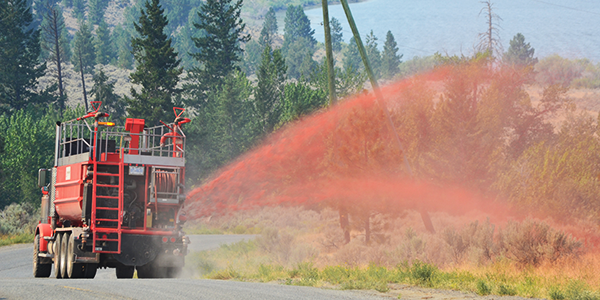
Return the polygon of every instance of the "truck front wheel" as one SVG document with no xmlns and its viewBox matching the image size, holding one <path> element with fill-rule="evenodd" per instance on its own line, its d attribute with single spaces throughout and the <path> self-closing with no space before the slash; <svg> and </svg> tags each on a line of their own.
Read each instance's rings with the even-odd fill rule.
<svg viewBox="0 0 600 300">
<path fill-rule="evenodd" d="M 41 260 L 38 254 L 39 254 L 40 237 L 38 233 L 37 235 L 36 233 L 34 242 L 33 261 L 33 273 L 34 277 L 49 277 L 51 273 L 52 264 L 41 264 Z"/>
</svg>

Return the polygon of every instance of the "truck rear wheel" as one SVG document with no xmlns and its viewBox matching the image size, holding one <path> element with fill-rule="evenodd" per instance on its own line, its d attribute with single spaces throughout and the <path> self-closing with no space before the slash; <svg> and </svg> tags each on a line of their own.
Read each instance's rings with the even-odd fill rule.
<svg viewBox="0 0 600 300">
<path fill-rule="evenodd" d="M 67 258 L 66 263 L 66 272 L 69 278 L 82 278 L 84 274 L 84 264 L 80 263 L 74 263 L 75 255 L 74 251 L 75 249 L 75 240 L 73 235 L 70 235 L 68 239 L 68 244 L 66 254 Z"/>
<path fill-rule="evenodd" d="M 34 277 L 49 277 L 51 273 L 52 264 L 41 264 L 41 260 L 38 255 L 39 253 L 40 237 L 38 233 L 37 235 L 36 233 L 34 242 L 33 261 L 33 273 Z"/>
<path fill-rule="evenodd" d="M 56 238 L 53 244 L 54 250 L 54 268 L 55 278 L 59 279 L 62 278 L 61 267 L 60 261 L 61 251 L 61 246 L 62 236 L 64 236 L 60 233 L 56 233 Z"/>
<path fill-rule="evenodd" d="M 120 279 L 129 279 L 133 278 L 135 267 L 133 266 L 125 266 L 121 267 L 116 267 L 116 277 Z"/>
<path fill-rule="evenodd" d="M 60 259 L 60 273 L 62 274 L 62 278 L 69 278 L 67 272 L 67 261 L 68 245 L 68 241 L 70 237 L 70 233 L 69 232 L 65 232 L 61 237 L 60 256 L 59 261 Z"/>
</svg>

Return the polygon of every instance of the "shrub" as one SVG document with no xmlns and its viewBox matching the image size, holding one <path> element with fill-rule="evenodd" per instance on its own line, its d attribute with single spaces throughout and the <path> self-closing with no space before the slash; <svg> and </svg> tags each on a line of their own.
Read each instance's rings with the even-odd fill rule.
<svg viewBox="0 0 600 300">
<path fill-rule="evenodd" d="M 265 228 L 262 232 L 262 234 L 256 238 L 256 242 L 259 248 L 269 254 L 273 254 L 279 263 L 283 264 L 287 264 L 290 258 L 292 252 L 292 248 L 294 240 L 294 236 L 289 233 L 285 231 L 280 231 L 274 228 Z"/>
<path fill-rule="evenodd" d="M 499 285 L 498 294 L 501 295 L 505 295 L 512 296 L 516 295 L 517 292 L 515 288 L 511 286 L 503 284 L 501 284 Z M 557 298 L 556 300 L 558 300 Z"/>
<path fill-rule="evenodd" d="M 565 299 L 565 295 L 564 292 L 558 287 L 554 286 L 552 287 L 551 287 L 548 293 L 551 300 L 563 300 Z"/>
<path fill-rule="evenodd" d="M 522 266 L 529 265 L 537 266 L 544 261 L 555 261 L 560 258 L 579 254 L 582 244 L 569 235 L 559 231 L 554 230 L 547 224 L 543 222 L 528 219 L 521 223 L 513 222 L 509 222 L 499 237 L 503 246 L 506 257 L 516 262 Z"/>
<path fill-rule="evenodd" d="M 10 235 L 27 234 L 33 233 L 38 222 L 38 216 L 33 207 L 27 203 L 20 204 L 12 203 L 0 212 L 0 234 Z"/>
<path fill-rule="evenodd" d="M 487 285 L 485 281 L 481 279 L 479 280 L 478 280 L 476 285 L 477 289 L 477 293 L 480 295 L 488 295 L 491 293 L 491 289 L 489 285 Z"/>
<path fill-rule="evenodd" d="M 411 278 L 418 284 L 428 286 L 432 286 L 432 281 L 434 276 L 437 271 L 437 267 L 436 266 L 419 261 L 415 261 L 412 266 L 410 270 Z"/>
</svg>

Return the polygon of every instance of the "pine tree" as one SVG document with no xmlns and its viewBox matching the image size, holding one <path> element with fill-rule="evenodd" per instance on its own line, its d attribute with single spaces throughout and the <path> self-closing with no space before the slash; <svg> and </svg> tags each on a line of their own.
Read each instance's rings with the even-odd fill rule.
<svg viewBox="0 0 600 300">
<path fill-rule="evenodd" d="M 341 23 L 336 18 L 332 18 L 330 22 L 331 30 L 332 50 L 336 52 L 341 51 L 342 47 L 341 44 L 343 40 L 343 36 Z"/>
<path fill-rule="evenodd" d="M 73 0 L 73 15 L 81 22 L 84 20 L 84 16 L 85 12 L 86 4 L 85 0 Z"/>
<path fill-rule="evenodd" d="M 169 123 L 172 117 L 171 113 L 173 104 L 172 97 L 179 93 L 179 89 L 176 88 L 182 69 L 178 67 L 180 62 L 177 58 L 177 54 L 171 46 L 172 40 L 163 32 L 168 22 L 158 0 L 152 0 L 152 2 L 145 1 L 145 10 L 142 8 L 139 23 L 133 25 L 140 36 L 132 39 L 132 51 L 137 64 L 137 70 L 130 75 L 132 83 L 142 85 L 140 94 L 134 88 L 130 89 L 133 98 L 127 100 L 129 105 L 128 114 L 145 119 L 149 126 L 155 125 L 161 120 Z"/>
<path fill-rule="evenodd" d="M 382 66 L 381 68 L 382 72 L 382 76 L 387 79 L 393 78 L 399 71 L 399 65 L 401 62 L 402 55 L 399 56 L 397 53 L 399 49 L 398 50 L 397 44 L 391 31 L 387 31 L 386 40 L 384 45 L 384 49 L 382 55 Z"/>
<path fill-rule="evenodd" d="M 199 107 L 206 100 L 207 92 L 217 90 L 227 75 L 238 68 L 235 64 L 240 61 L 243 53 L 240 43 L 244 43 L 250 40 L 250 35 L 242 35 L 245 25 L 240 17 L 243 0 L 208 0 L 201 5 L 198 15 L 201 22 L 193 24 L 198 31 L 203 31 L 205 35 L 198 37 L 191 37 L 198 51 L 191 55 L 202 65 L 191 70 L 191 76 L 197 83 L 188 87 L 193 96 L 189 101 L 188 105 Z"/>
<path fill-rule="evenodd" d="M 535 49 L 531 47 L 530 43 L 525 43 L 525 37 L 521 33 L 517 33 L 510 42 L 510 46 L 507 53 L 505 53 L 504 58 L 504 62 L 508 64 L 523 67 L 529 66 L 532 67 L 538 62 L 538 59 L 533 57 L 534 55 Z"/>
<path fill-rule="evenodd" d="M 343 60 L 344 70 L 351 70 L 358 71 L 363 69 L 363 63 L 359 51 L 358 46 L 356 42 L 354 37 L 351 37 L 348 47 Z"/>
<path fill-rule="evenodd" d="M 28 6 L 26 0 L 5 0 L 0 5 L 0 113 L 4 110 L 18 110 L 34 102 L 34 95 L 32 91 L 36 88 L 38 78 L 44 75 L 45 69 L 45 64 L 39 64 L 38 58 L 40 54 L 40 46 L 39 42 L 40 30 L 36 29 L 32 27 L 33 17 L 31 10 Z"/>
<path fill-rule="evenodd" d="M 275 127 L 278 124 L 282 110 L 284 86 L 286 69 L 285 62 L 279 49 L 273 51 L 268 44 L 264 49 L 261 63 L 256 75 L 258 80 L 257 86 L 255 91 L 254 110 L 257 119 L 259 131 L 263 134 L 269 134 Z"/>
<path fill-rule="evenodd" d="M 277 34 L 278 26 L 274 8 L 271 6 L 265 17 L 259 39 L 259 43 L 263 49 L 267 45 L 273 47 L 273 38 Z"/>
<path fill-rule="evenodd" d="M 314 29 L 311 28 L 310 21 L 306 15 L 302 6 L 301 5 L 295 6 L 290 4 L 287 9 L 284 21 L 284 41 L 282 49 L 286 56 L 291 44 L 301 38 L 305 39 L 307 42 L 306 44 L 313 50 L 317 42 L 314 36 Z"/>
<path fill-rule="evenodd" d="M 106 0 L 88 0 L 88 18 L 90 22 L 94 25 L 99 25 L 101 21 L 102 21 L 104 17 L 105 11 L 108 5 L 108 1 Z"/>
<path fill-rule="evenodd" d="M 116 49 L 118 59 L 115 63 L 119 68 L 128 69 L 133 69 L 133 58 L 131 46 L 130 36 L 126 30 L 120 25 L 117 25 L 113 31 L 113 38 Z"/>
<path fill-rule="evenodd" d="M 111 115 L 112 120 L 123 118 L 125 115 L 126 102 L 120 97 L 114 93 L 114 89 L 115 81 L 109 81 L 109 79 L 103 71 L 104 70 L 100 69 L 94 74 L 93 79 L 94 84 L 90 91 L 90 96 L 94 97 L 94 101 L 102 101 L 103 110 Z"/>
<path fill-rule="evenodd" d="M 366 44 L 365 49 L 373 72 L 376 79 L 379 79 L 381 76 L 381 54 L 377 47 L 378 47 L 377 41 L 378 39 L 374 34 L 372 29 L 370 33 L 366 38 Z"/>
<path fill-rule="evenodd" d="M 58 106 L 61 116 L 65 106 L 66 94 L 63 87 L 63 65 L 68 59 L 68 53 L 69 55 L 67 39 L 64 35 L 65 31 L 65 26 L 62 12 L 58 6 L 48 6 L 46 10 L 47 13 L 44 17 L 42 24 L 42 47 L 48 54 L 48 60 L 55 66 L 57 74 L 58 88 L 59 93 Z"/>
<path fill-rule="evenodd" d="M 86 23 L 81 23 L 79 29 L 76 33 L 73 42 L 73 51 L 72 62 L 74 66 L 74 69 L 80 72 L 83 90 L 83 99 L 86 112 L 88 111 L 88 103 L 85 82 L 85 73 L 89 72 L 94 67 L 95 57 L 93 45 L 93 37 L 91 31 Z"/>
<path fill-rule="evenodd" d="M 106 22 L 103 19 L 96 30 L 97 39 L 96 37 L 95 42 L 95 51 L 96 63 L 105 65 L 111 62 L 115 55 L 113 48 L 111 39 L 110 35 L 110 31 Z"/>
</svg>

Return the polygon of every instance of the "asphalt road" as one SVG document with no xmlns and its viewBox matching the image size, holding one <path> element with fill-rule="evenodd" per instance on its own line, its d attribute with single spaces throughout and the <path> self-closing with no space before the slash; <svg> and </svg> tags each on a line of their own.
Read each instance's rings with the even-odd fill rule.
<svg viewBox="0 0 600 300">
<path fill-rule="evenodd" d="M 116 279 L 114 269 L 99 269 L 95 279 L 70 279 L 36 278 L 32 277 L 32 244 L 23 244 L 4 247 L 0 247 L 0 300 L 5 299 L 135 299 L 151 300 L 156 299 L 334 299 L 381 299 L 381 297 L 362 291 L 345 291 L 329 290 L 316 288 L 245 282 L 210 280 L 186 279 Z M 231 243 L 253 237 L 246 235 L 191 235 L 190 251 L 200 251 L 215 248 L 224 243 Z"/>
</svg>

